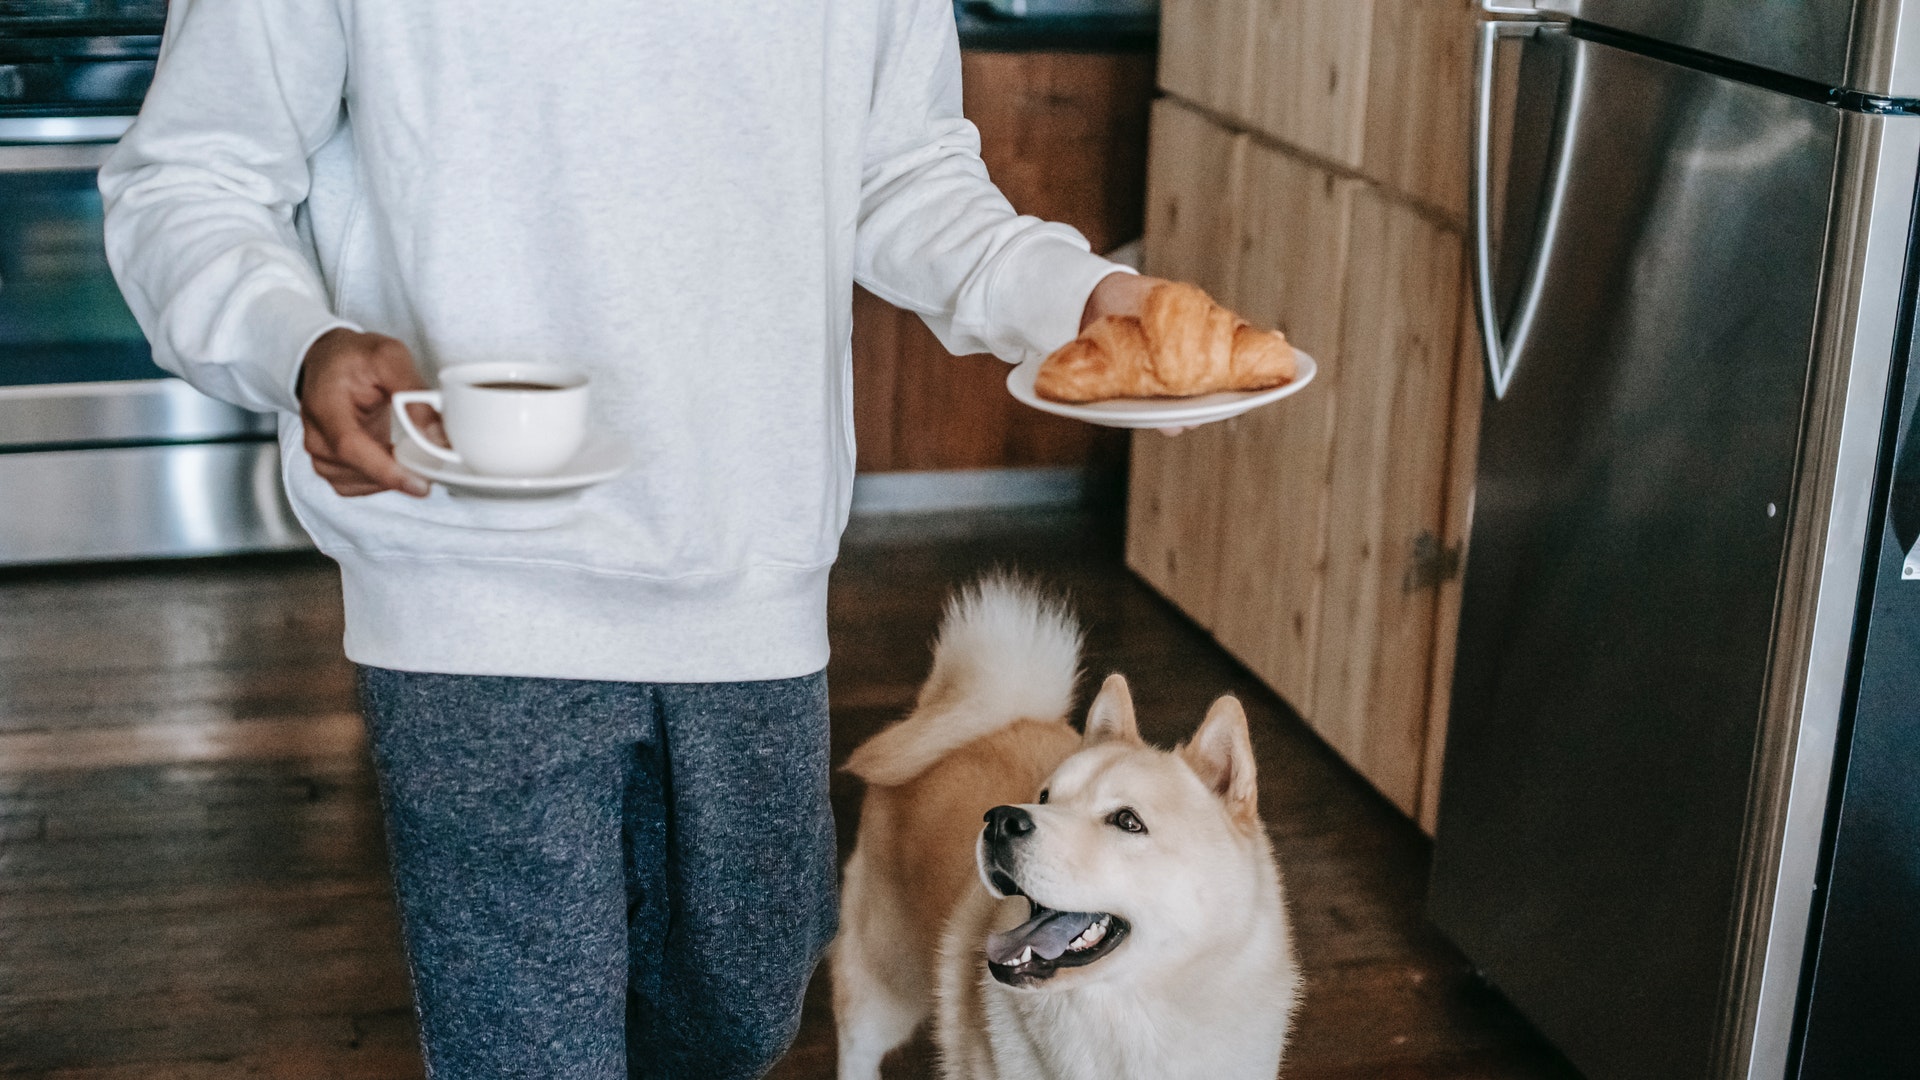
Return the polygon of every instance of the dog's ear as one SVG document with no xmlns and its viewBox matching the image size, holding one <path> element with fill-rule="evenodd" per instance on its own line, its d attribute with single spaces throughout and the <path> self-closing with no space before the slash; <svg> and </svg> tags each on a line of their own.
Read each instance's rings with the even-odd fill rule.
<svg viewBox="0 0 1920 1080">
<path fill-rule="evenodd" d="M 1113 739 L 1136 743 L 1140 741 L 1130 689 L 1124 676 L 1117 673 L 1108 676 L 1090 707 L 1085 726 L 1085 745 L 1091 745 Z"/>
<path fill-rule="evenodd" d="M 1236 821 L 1248 824 L 1258 823 L 1256 772 L 1246 716 L 1239 700 L 1227 694 L 1214 702 L 1200 728 L 1189 742 L 1179 748 L 1178 754 L 1203 782 L 1221 798 Z"/>
</svg>

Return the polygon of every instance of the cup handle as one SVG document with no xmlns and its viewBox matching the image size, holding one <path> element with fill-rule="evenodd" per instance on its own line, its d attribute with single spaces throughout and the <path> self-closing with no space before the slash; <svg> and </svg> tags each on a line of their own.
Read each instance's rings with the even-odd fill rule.
<svg viewBox="0 0 1920 1080">
<path fill-rule="evenodd" d="M 460 455 L 455 451 L 442 447 L 424 436 L 409 414 L 407 406 L 414 404 L 425 404 L 441 412 L 443 399 L 441 392 L 436 390 L 400 391 L 392 395 L 390 401 L 392 414 L 401 428 L 413 443 L 433 456 L 454 464 L 463 464 Z"/>
</svg>

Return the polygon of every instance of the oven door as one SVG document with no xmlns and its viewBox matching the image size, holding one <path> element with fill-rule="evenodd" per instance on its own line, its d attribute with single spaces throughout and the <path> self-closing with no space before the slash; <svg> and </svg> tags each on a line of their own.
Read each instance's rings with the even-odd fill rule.
<svg viewBox="0 0 1920 1080">
<path fill-rule="evenodd" d="M 132 118 L 125 116 L 0 116 L 0 564 L 221 553 L 306 546 L 281 494 L 273 419 L 208 398 L 154 365 L 144 336 L 122 299 L 105 258 L 97 170 Z"/>
</svg>

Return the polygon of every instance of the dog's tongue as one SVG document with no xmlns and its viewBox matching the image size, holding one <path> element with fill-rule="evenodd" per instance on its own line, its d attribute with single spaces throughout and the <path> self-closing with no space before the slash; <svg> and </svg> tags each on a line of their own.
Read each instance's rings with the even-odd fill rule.
<svg viewBox="0 0 1920 1080">
<path fill-rule="evenodd" d="M 989 935 L 986 950 L 988 958 L 998 965 L 1009 966 L 1016 964 L 1024 948 L 1031 947 L 1035 955 L 1051 962 L 1066 951 L 1068 945 L 1094 922 L 1098 915 L 1093 913 L 1062 912 L 1044 910 L 1018 927 Z"/>
</svg>

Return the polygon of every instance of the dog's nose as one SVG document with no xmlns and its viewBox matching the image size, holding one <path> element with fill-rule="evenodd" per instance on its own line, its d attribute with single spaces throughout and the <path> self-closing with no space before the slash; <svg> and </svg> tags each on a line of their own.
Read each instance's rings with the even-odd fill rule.
<svg viewBox="0 0 1920 1080">
<path fill-rule="evenodd" d="M 1034 831 L 1035 825 L 1031 815 L 1023 809 L 1014 806 L 1002 805 L 993 808 L 987 812 L 984 818 L 989 839 L 997 841 L 1007 841 L 1023 836 Z"/>
</svg>

